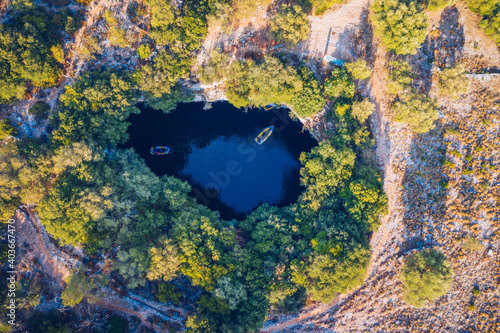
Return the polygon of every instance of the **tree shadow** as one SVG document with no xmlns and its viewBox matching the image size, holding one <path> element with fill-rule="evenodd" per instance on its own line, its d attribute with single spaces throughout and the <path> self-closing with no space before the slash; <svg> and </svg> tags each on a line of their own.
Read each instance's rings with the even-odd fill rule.
<svg viewBox="0 0 500 333">
<path fill-rule="evenodd" d="M 441 224 L 446 213 L 446 207 L 445 203 L 448 196 L 447 183 L 448 181 L 442 170 L 442 164 L 446 147 L 444 139 L 444 131 L 442 127 L 438 126 L 426 134 L 415 134 L 409 149 L 409 160 L 403 178 L 404 194 L 403 198 L 405 209 L 403 219 L 407 234 L 405 238 L 407 240 L 402 247 L 405 252 L 416 248 L 420 249 L 437 244 L 436 236 L 440 234 Z"/>
<path fill-rule="evenodd" d="M 412 70 L 416 75 L 414 82 L 414 87 L 421 93 L 428 94 L 432 85 L 432 67 L 436 66 L 442 69 L 451 66 L 461 58 L 465 40 L 463 27 L 459 21 L 460 13 L 454 5 L 453 7 L 448 7 L 442 12 L 438 29 L 433 29 L 426 38 L 416 55 L 410 57 L 408 62 L 412 66 Z"/>
</svg>

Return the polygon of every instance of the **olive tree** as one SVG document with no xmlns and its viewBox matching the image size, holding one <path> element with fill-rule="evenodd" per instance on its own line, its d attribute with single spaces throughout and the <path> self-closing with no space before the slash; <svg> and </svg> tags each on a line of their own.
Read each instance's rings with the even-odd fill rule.
<svg viewBox="0 0 500 333">
<path fill-rule="evenodd" d="M 447 95 L 454 99 L 458 99 L 460 93 L 464 93 L 468 91 L 469 81 L 466 77 L 466 70 L 464 64 L 459 64 L 445 69 L 440 73 L 439 78 L 439 93 Z"/>
<path fill-rule="evenodd" d="M 412 126 L 413 130 L 418 133 L 424 133 L 434 128 L 433 122 L 438 118 L 438 108 L 437 101 L 430 98 L 429 96 L 421 94 L 410 93 L 402 96 L 401 100 L 394 104 L 394 108 L 396 112 L 396 121 L 405 122 Z"/>
<path fill-rule="evenodd" d="M 351 115 L 355 118 L 361 123 L 362 123 L 373 113 L 375 105 L 367 98 L 362 101 L 357 101 L 353 103 L 352 108 Z"/>
<path fill-rule="evenodd" d="M 270 28 L 269 37 L 286 44 L 291 47 L 292 47 L 298 43 L 307 39 L 309 32 L 309 22 L 306 15 L 298 5 L 282 5 L 279 11 L 270 23 Z"/>
<path fill-rule="evenodd" d="M 375 0 L 370 7 L 370 16 L 374 26 L 374 34 L 380 37 L 383 44 L 389 49 L 400 55 L 411 54 L 415 54 L 420 46 L 424 41 L 427 33 L 428 22 L 426 13 L 422 9 L 420 5 L 415 1 L 406 2 L 401 0 Z"/>
<path fill-rule="evenodd" d="M 352 76 L 354 79 L 359 80 L 367 80 L 371 77 L 372 71 L 370 67 L 367 64 L 365 60 L 357 60 L 357 61 L 350 63 L 346 63 L 345 66 L 347 70 Z"/>
<path fill-rule="evenodd" d="M 402 277 L 406 290 L 405 301 L 417 307 L 422 307 L 426 301 L 431 301 L 446 294 L 449 289 L 450 289 L 453 277 L 453 271 L 447 258 L 439 251 L 432 249 L 427 249 L 415 253 L 411 255 L 406 259 L 402 272 Z"/>
<path fill-rule="evenodd" d="M 389 94 L 396 95 L 411 87 L 413 82 L 414 74 L 412 73 L 410 65 L 406 62 L 395 60 L 389 62 L 389 71 L 387 87 Z"/>
</svg>

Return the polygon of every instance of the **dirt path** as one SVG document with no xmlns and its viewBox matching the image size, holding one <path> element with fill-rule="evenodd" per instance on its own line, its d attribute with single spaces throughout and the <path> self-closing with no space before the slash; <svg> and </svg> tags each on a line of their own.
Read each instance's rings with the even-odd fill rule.
<svg viewBox="0 0 500 333">
<path fill-rule="evenodd" d="M 299 44 L 294 48 L 294 52 L 299 53 L 304 53 L 312 57 L 321 58 L 325 55 L 330 55 L 345 60 L 352 60 L 353 56 L 348 45 L 350 32 L 356 28 L 361 20 L 361 16 L 368 11 L 370 0 L 352 0 L 347 3 L 339 6 L 335 9 L 329 10 L 320 16 L 310 16 L 309 19 L 311 23 L 309 38 L 304 42 Z"/>
</svg>

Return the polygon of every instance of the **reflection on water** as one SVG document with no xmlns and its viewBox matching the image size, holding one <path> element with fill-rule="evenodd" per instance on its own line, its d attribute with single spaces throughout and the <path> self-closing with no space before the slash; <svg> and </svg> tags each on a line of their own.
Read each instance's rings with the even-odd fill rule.
<svg viewBox="0 0 500 333">
<path fill-rule="evenodd" d="M 195 182 L 207 191 L 209 196 L 215 192 L 223 203 L 239 214 L 249 213 L 261 203 L 278 204 L 286 198 L 286 183 L 293 180 L 293 174 L 300 166 L 284 147 L 281 141 L 269 139 L 264 146 L 257 146 L 252 138 L 243 138 L 235 135 L 228 138 L 224 137 L 218 137 L 206 146 L 201 148 L 193 146 L 181 174 L 189 178 L 191 182 Z"/>
<path fill-rule="evenodd" d="M 224 219 L 242 219 L 260 204 L 265 203 L 281 206 L 287 205 L 295 201 L 302 191 L 299 181 L 300 164 L 298 160 L 301 151 L 309 151 L 316 143 L 307 132 L 301 133 L 302 125 L 287 118 L 285 109 L 265 113 L 258 110 L 251 110 L 245 113 L 226 103 L 216 103 L 211 110 L 202 110 L 202 103 L 182 104 L 170 114 L 166 115 L 159 111 L 144 108 L 140 115 L 132 115 L 129 120 L 131 124 L 129 130 L 130 138 L 126 146 L 133 147 L 138 154 L 145 159 L 149 167 L 158 175 L 172 175 L 187 181 L 193 186 L 192 194 L 199 202 L 219 211 Z M 275 132 L 262 146 L 256 145 L 254 137 L 268 125 L 275 125 Z M 172 147 L 175 152 L 166 156 L 153 156 L 149 154 L 149 146 L 166 145 Z"/>
</svg>

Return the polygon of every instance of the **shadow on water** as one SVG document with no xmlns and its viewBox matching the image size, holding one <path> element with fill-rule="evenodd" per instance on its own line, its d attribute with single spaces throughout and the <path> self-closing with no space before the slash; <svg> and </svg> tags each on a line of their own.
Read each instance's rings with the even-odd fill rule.
<svg viewBox="0 0 500 333">
<path fill-rule="evenodd" d="M 125 146 L 133 148 L 146 162 L 153 172 L 159 176 L 167 175 L 174 176 L 189 182 L 193 189 L 191 194 L 200 203 L 220 212 L 222 218 L 241 220 L 259 205 L 265 203 L 280 206 L 285 206 L 295 202 L 303 189 L 300 183 L 300 166 L 299 157 L 301 152 L 308 151 L 318 143 L 306 132 L 302 132 L 302 125 L 288 117 L 288 109 L 275 109 L 268 112 L 256 109 L 252 109 L 245 113 L 226 102 L 218 102 L 209 110 L 203 110 L 203 103 L 182 104 L 169 115 L 143 106 L 141 114 L 130 116 L 129 140 Z M 271 137 L 261 146 L 255 143 L 254 139 L 265 127 L 274 125 L 275 129 Z M 149 154 L 150 146 L 165 145 L 173 148 L 173 152 L 165 156 L 153 156 Z"/>
</svg>

